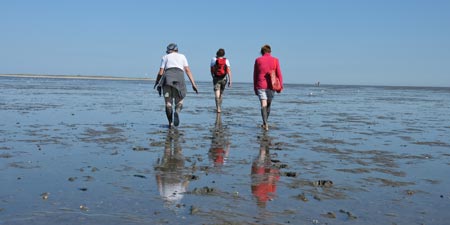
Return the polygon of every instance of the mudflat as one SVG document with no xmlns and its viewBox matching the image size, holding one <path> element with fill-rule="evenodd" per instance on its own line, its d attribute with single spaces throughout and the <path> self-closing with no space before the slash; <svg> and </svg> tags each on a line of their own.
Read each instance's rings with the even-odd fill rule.
<svg viewBox="0 0 450 225">
<path fill-rule="evenodd" d="M 199 82 L 199 95 L 188 92 L 178 128 L 169 129 L 165 117 L 163 100 L 153 88 L 153 81 L 137 79 L 62 79 L 55 77 L 31 77 L 1 76 L 0 81 L 0 224 L 270 224 L 447 224 L 450 219 L 450 124 L 448 120 L 450 109 L 450 88 L 413 87 L 323 86 L 287 84 L 284 92 L 275 97 L 269 120 L 270 131 L 262 131 L 258 99 L 253 93 L 253 85 L 248 83 L 234 83 L 232 88 L 225 90 L 222 113 L 216 115 L 211 82 Z"/>
</svg>

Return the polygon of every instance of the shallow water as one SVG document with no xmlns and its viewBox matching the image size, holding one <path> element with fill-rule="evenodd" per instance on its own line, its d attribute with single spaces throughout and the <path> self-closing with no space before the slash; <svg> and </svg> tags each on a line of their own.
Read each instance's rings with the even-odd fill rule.
<svg viewBox="0 0 450 225">
<path fill-rule="evenodd" d="M 181 115 L 181 126 L 175 130 L 167 128 L 162 100 L 152 88 L 152 82 L 99 80 L 15 78 L 0 77 L 0 224 L 247 224 L 446 224 L 449 219 L 450 201 L 450 124 L 448 119 L 450 110 L 450 88 L 375 87 L 365 86 L 326 86 L 286 85 L 286 90 L 275 98 L 270 118 L 271 129 L 267 132 L 261 131 L 259 105 L 251 84 L 237 83 L 225 93 L 222 116 L 216 118 L 212 88 L 209 82 L 199 83 L 200 93 L 196 96 L 190 89 Z"/>
</svg>

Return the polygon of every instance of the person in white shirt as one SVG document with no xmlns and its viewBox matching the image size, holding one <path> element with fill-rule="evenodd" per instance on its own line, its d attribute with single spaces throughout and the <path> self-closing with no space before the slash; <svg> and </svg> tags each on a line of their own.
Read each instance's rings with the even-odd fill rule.
<svg viewBox="0 0 450 225">
<path fill-rule="evenodd" d="M 179 114 L 183 105 L 183 100 L 187 93 L 184 75 L 186 73 L 192 85 L 193 90 L 198 94 L 197 86 L 195 83 L 193 75 L 189 67 L 186 57 L 182 54 L 178 53 L 178 46 L 174 43 L 170 43 L 167 47 L 166 55 L 162 56 L 159 72 L 158 72 L 154 88 L 158 87 L 158 91 L 163 93 L 165 101 L 165 109 L 170 129 L 173 125 L 178 126 L 179 124 Z M 173 110 L 173 105 L 175 105 L 175 110 Z"/>
<path fill-rule="evenodd" d="M 230 63 L 228 59 L 224 57 L 225 55 L 225 50 L 221 47 L 217 52 L 215 57 L 213 57 L 210 64 L 211 70 L 211 75 L 213 79 L 213 83 L 215 95 L 216 110 L 217 114 L 221 112 L 222 99 L 224 90 L 226 85 L 231 88 L 232 82 L 232 76 L 230 67 Z"/>
</svg>

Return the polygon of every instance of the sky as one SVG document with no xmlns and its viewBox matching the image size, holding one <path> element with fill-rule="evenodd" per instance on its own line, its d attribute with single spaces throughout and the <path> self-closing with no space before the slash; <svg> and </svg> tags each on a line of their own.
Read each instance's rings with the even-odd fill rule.
<svg viewBox="0 0 450 225">
<path fill-rule="evenodd" d="M 167 45 L 173 42 L 178 44 L 179 52 L 186 56 L 196 81 L 210 81 L 209 62 L 219 48 L 224 48 L 231 65 L 234 82 L 252 82 L 253 65 L 256 58 L 260 56 L 260 49 L 265 43 L 272 46 L 272 55 L 279 59 L 285 83 L 312 84 L 318 82 L 325 84 L 416 86 L 439 86 L 450 87 L 450 0 L 296 0 L 237 0 L 217 1 L 195 0 L 148 1 L 140 0 L 0 0 L 0 74 L 88 75 L 155 78 Z"/>
</svg>

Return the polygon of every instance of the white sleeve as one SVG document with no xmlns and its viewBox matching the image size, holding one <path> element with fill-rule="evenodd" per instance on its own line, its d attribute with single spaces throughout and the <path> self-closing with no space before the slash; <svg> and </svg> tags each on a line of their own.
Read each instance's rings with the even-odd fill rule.
<svg viewBox="0 0 450 225">
<path fill-rule="evenodd" d="M 213 67 L 215 65 L 216 61 L 216 57 L 214 57 L 211 59 L 210 66 L 211 67 Z"/>
<path fill-rule="evenodd" d="M 226 63 L 227 67 L 230 67 L 230 63 L 228 59 L 226 59 Z"/>
<path fill-rule="evenodd" d="M 165 69 L 165 67 L 167 62 L 167 58 L 166 57 L 162 57 L 161 60 L 160 68 Z"/>
<path fill-rule="evenodd" d="M 183 55 L 183 67 L 188 67 L 189 65 L 186 57 Z M 184 68 L 183 69 L 184 71 Z"/>
</svg>

